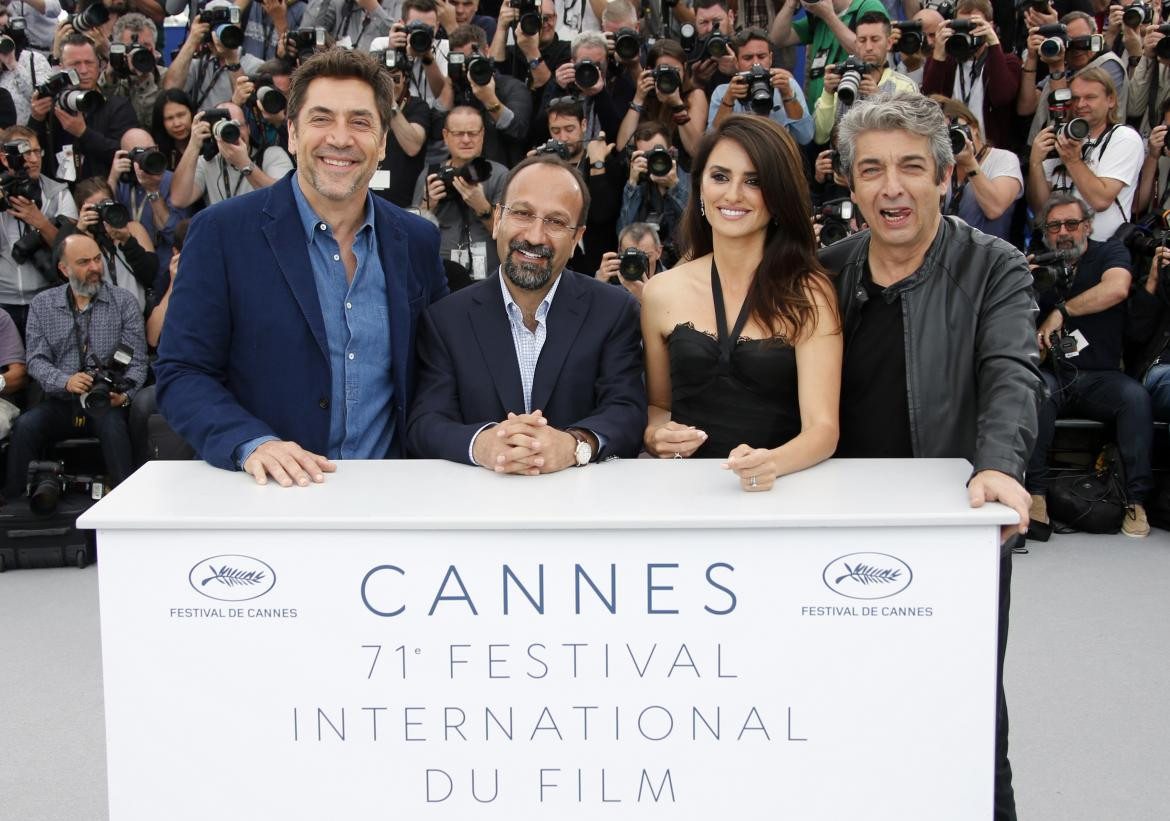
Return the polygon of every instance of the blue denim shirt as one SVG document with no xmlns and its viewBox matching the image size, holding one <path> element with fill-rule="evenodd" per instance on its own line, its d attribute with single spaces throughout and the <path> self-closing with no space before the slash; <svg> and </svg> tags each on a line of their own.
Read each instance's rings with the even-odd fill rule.
<svg viewBox="0 0 1170 821">
<path fill-rule="evenodd" d="M 292 188 L 305 235 L 325 327 L 331 373 L 330 433 L 327 457 L 331 459 L 382 459 L 387 455 L 397 425 L 393 407 L 394 386 L 392 373 L 387 290 L 375 233 L 373 195 L 367 195 L 365 220 L 354 236 L 353 249 L 357 262 L 353 282 L 347 283 L 345 266 L 331 228 L 316 214 L 300 189 L 299 179 L 294 177 Z M 236 458 L 241 467 L 257 446 L 274 437 L 260 437 L 237 447 Z"/>
</svg>

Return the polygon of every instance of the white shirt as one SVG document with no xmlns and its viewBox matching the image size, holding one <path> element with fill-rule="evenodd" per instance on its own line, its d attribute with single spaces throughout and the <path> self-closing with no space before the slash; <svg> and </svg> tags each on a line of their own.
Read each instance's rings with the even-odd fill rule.
<svg viewBox="0 0 1170 821">
<path fill-rule="evenodd" d="M 1086 165 L 1096 176 L 1121 181 L 1123 186 L 1116 198 L 1116 202 L 1097 212 L 1093 219 L 1093 227 L 1090 238 L 1096 241 L 1105 241 L 1112 237 L 1120 225 L 1129 219 L 1137 182 L 1145 154 L 1143 141 L 1135 130 L 1127 126 L 1115 126 L 1111 135 L 1109 130 L 1103 132 L 1100 142 L 1088 150 L 1085 160 Z M 1056 168 L 1062 162 L 1058 158 L 1045 160 L 1043 164 L 1045 176 L 1053 190 L 1075 190 L 1071 178 L 1065 172 L 1057 173 Z"/>
<path fill-rule="evenodd" d="M 583 31 L 601 31 L 601 22 L 593 10 L 589 0 L 553 0 L 558 19 L 557 33 L 559 37 L 567 42 L 571 42 L 575 35 Z"/>
<path fill-rule="evenodd" d="M 978 121 L 980 133 L 987 134 L 984 122 L 984 85 L 982 71 L 978 77 L 972 78 L 971 74 L 976 63 L 975 59 L 957 64 L 951 98 L 964 103 L 974 113 Z M 964 84 L 968 95 L 963 96 Z"/>
</svg>

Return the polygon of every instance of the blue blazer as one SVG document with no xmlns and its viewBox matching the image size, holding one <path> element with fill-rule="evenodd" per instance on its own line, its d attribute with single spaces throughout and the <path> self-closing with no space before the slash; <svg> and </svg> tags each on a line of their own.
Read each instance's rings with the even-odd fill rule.
<svg viewBox="0 0 1170 821">
<path fill-rule="evenodd" d="M 534 373 L 531 408 L 541 410 L 555 428 L 582 427 L 604 436 L 607 444 L 603 456 L 636 457 L 647 421 L 647 400 L 643 380 L 643 364 L 638 305 L 627 291 L 565 269 L 547 317 L 547 335 Z M 497 274 L 443 299 L 424 314 L 418 341 L 419 381 L 407 429 L 408 454 L 418 458 L 439 458 L 469 464 L 468 447 L 475 432 L 485 424 L 505 420 L 508 412 L 525 413 L 523 392 L 514 344 Z"/>
<path fill-rule="evenodd" d="M 293 173 L 267 188 L 222 202 L 199 213 L 191 222 L 171 297 L 156 365 L 158 406 L 168 422 L 209 464 L 235 470 L 232 454 L 239 445 L 266 434 L 295 442 L 311 452 L 326 454 L 330 431 L 331 373 L 325 327 L 300 216 L 292 193 Z M 397 429 L 388 456 L 401 456 L 401 439 L 414 380 L 414 342 L 420 314 L 431 303 L 449 292 L 439 255 L 439 233 L 432 224 L 374 196 L 375 230 L 388 293 L 388 316 Z"/>
</svg>

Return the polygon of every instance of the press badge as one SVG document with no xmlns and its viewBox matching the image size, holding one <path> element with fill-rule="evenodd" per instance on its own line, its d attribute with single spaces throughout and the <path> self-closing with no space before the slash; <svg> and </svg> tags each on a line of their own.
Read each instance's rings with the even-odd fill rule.
<svg viewBox="0 0 1170 821">
<path fill-rule="evenodd" d="M 822 49 L 816 53 L 810 66 L 809 73 L 810 80 L 823 76 L 828 60 L 828 49 Z"/>
<path fill-rule="evenodd" d="M 471 274 L 473 280 L 483 280 L 486 276 L 486 243 L 481 241 L 472 243 L 471 250 L 472 263 Z"/>
<path fill-rule="evenodd" d="M 77 175 L 75 162 L 74 147 L 70 144 L 62 147 L 61 151 L 57 153 L 56 157 L 57 163 L 57 178 L 63 181 L 76 181 Z"/>
<path fill-rule="evenodd" d="M 1068 336 L 1075 340 L 1077 346 L 1075 352 L 1066 355 L 1070 357 L 1077 356 L 1087 348 L 1089 344 L 1086 338 L 1080 330 L 1076 329 Z"/>
<path fill-rule="evenodd" d="M 452 248 L 450 257 L 452 261 L 460 265 L 466 269 L 470 270 L 471 265 L 470 260 L 470 253 L 468 249 L 464 248 Z"/>
<path fill-rule="evenodd" d="M 370 189 L 378 191 L 385 190 L 390 187 L 390 171 L 383 169 L 381 170 L 376 170 L 373 175 L 369 184 Z"/>
</svg>

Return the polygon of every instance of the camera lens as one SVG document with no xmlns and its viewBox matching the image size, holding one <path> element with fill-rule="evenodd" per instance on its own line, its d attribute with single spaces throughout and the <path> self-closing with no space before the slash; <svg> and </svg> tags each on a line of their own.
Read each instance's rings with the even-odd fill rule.
<svg viewBox="0 0 1170 821">
<path fill-rule="evenodd" d="M 1086 120 L 1078 117 L 1070 120 L 1061 126 L 1061 132 L 1070 139 L 1079 140 L 1083 140 L 1088 137 L 1090 126 Z"/>
<path fill-rule="evenodd" d="M 275 114 L 285 110 L 287 106 L 287 100 L 284 94 L 274 87 L 270 86 L 264 86 L 257 89 L 256 94 L 257 101 L 263 111 L 269 114 Z"/>
<path fill-rule="evenodd" d="M 627 248 L 621 255 L 619 262 L 619 273 L 622 278 L 631 281 L 641 280 L 649 271 L 649 263 L 648 256 L 642 251 L 636 248 Z"/>
<path fill-rule="evenodd" d="M 617 32 L 614 39 L 615 52 L 622 61 L 631 61 L 635 59 L 639 56 L 641 49 L 641 41 L 636 32 L 632 29 L 624 28 Z"/>
<path fill-rule="evenodd" d="M 859 89 L 861 78 L 860 73 L 855 70 L 847 70 L 842 74 L 840 82 L 837 89 L 837 95 L 838 99 L 843 105 L 852 106 L 856 99 Z"/>
<path fill-rule="evenodd" d="M 660 146 L 652 149 L 645 154 L 649 174 L 653 176 L 664 176 L 670 173 L 673 167 L 673 159 L 668 150 Z"/>
<path fill-rule="evenodd" d="M 681 83 L 681 79 L 677 71 L 671 67 L 667 66 L 664 66 L 655 68 L 655 82 L 656 92 L 660 95 L 670 95 L 677 91 L 680 87 Z"/>
<path fill-rule="evenodd" d="M 574 79 L 579 88 L 586 89 L 596 86 L 601 77 L 600 72 L 596 64 L 589 60 L 585 60 L 576 64 L 574 71 Z"/>
</svg>

